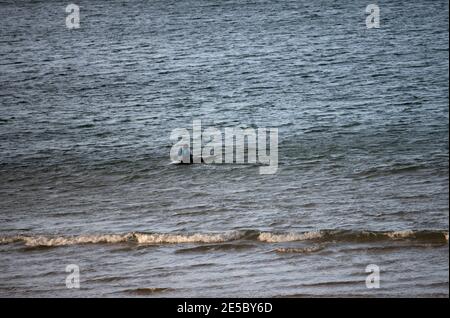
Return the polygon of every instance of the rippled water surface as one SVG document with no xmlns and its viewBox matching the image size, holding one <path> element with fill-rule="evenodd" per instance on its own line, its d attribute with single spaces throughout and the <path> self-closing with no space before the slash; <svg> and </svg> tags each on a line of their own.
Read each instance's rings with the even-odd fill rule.
<svg viewBox="0 0 450 318">
<path fill-rule="evenodd" d="M 168 296 L 448 296 L 448 198 L 448 70 L 448 1 L 380 1 L 381 28 L 366 29 L 366 1 L 229 1 L 187 0 L 75 1 L 81 7 L 80 29 L 68 30 L 65 25 L 65 3 L 44 1 L 0 1 L 0 268 L 0 297 Z M 175 128 L 192 129 L 192 120 L 201 120 L 203 127 L 273 127 L 279 130 L 279 168 L 275 175 L 260 175 L 256 165 L 170 165 L 171 131 Z M 366 265 L 376 264 L 382 273 L 380 289 L 366 289 Z M 80 289 L 66 289 L 66 265 L 75 264 L 80 268 Z"/>
</svg>

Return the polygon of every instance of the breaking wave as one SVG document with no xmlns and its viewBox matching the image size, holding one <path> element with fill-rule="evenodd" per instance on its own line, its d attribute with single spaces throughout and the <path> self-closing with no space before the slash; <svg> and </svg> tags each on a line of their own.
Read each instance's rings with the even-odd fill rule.
<svg viewBox="0 0 450 318">
<path fill-rule="evenodd" d="M 240 239 L 243 234 L 237 231 L 213 234 L 200 234 L 202 233 L 189 234 L 136 233 L 116 234 L 83 235 L 75 236 L 56 236 L 42 235 L 30 236 L 26 235 L 6 236 L 0 237 L 0 244 L 7 244 L 17 242 L 22 242 L 27 246 L 33 247 L 40 246 L 62 246 L 84 244 L 103 244 L 126 243 L 130 242 L 140 244 L 166 244 L 189 243 L 221 243 Z"/>
<path fill-rule="evenodd" d="M 433 231 L 426 230 L 422 231 L 407 230 L 397 231 L 358 231 L 336 230 L 323 230 L 300 233 L 293 233 L 279 234 L 267 232 L 260 234 L 258 238 L 260 241 L 272 243 L 289 242 L 297 241 L 314 240 L 327 242 L 328 241 L 340 241 L 361 242 L 365 242 L 385 240 L 399 240 L 403 239 L 408 240 L 414 240 L 436 242 L 448 242 L 448 232 L 439 230 Z"/>
<path fill-rule="evenodd" d="M 245 230 L 241 231 L 231 231 L 219 233 L 204 233 L 182 234 L 160 233 L 139 233 L 135 232 L 122 234 L 71 235 L 12 235 L 0 236 L 0 244 L 22 243 L 29 247 L 52 247 L 85 244 L 113 244 L 122 243 L 145 244 L 176 244 L 191 243 L 210 244 L 221 243 L 240 240 L 251 241 L 257 241 L 263 243 L 277 243 L 301 241 L 328 242 L 338 241 L 355 242 L 359 242 L 407 240 L 420 241 L 434 243 L 448 243 L 448 231 L 436 230 L 432 231 L 430 230 L 416 231 L 412 230 L 394 231 L 358 231 L 336 230 L 325 230 L 296 233 L 284 233 L 262 232 L 254 230 Z M 294 252 L 292 251 L 284 250 L 279 252 Z"/>
<path fill-rule="evenodd" d="M 278 234 L 267 232 L 259 234 L 258 239 L 259 241 L 273 243 L 281 242 L 300 241 L 319 239 L 323 237 L 324 233 L 320 231 L 310 231 L 312 232 L 298 233 L 294 233 Z"/>
<path fill-rule="evenodd" d="M 242 238 L 242 233 L 236 231 L 234 232 L 230 232 L 215 234 L 202 234 L 198 233 L 190 235 L 174 234 L 144 234 L 138 233 L 134 234 L 136 241 L 141 244 L 147 244 L 186 243 L 221 243 L 236 240 Z"/>
<path fill-rule="evenodd" d="M 298 248 L 279 248 L 275 250 L 278 253 L 294 253 L 307 254 L 311 253 L 318 252 L 324 249 L 324 247 L 322 246 L 310 246 L 312 247 Z"/>
</svg>

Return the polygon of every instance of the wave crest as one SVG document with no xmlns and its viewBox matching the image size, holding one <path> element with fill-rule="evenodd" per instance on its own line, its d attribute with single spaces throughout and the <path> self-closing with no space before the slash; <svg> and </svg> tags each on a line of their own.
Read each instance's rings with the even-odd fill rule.
<svg viewBox="0 0 450 318">
<path fill-rule="evenodd" d="M 139 244 L 163 244 L 167 243 L 171 244 L 180 243 L 220 243 L 240 239 L 243 235 L 239 232 L 236 231 L 232 232 L 228 232 L 216 234 L 204 234 L 198 233 L 189 235 L 175 234 L 146 234 L 136 233 L 135 236 L 136 239 Z"/>
<path fill-rule="evenodd" d="M 284 233 L 262 232 L 251 230 L 244 231 L 231 231 L 219 233 L 204 233 L 182 234 L 160 233 L 141 233 L 133 232 L 124 234 L 70 235 L 63 235 L 59 236 L 51 235 L 28 235 L 0 236 L 0 244 L 11 244 L 21 242 L 30 247 L 45 247 L 74 245 L 85 244 L 114 244 L 123 243 L 146 244 L 176 244 L 191 243 L 208 244 L 221 243 L 240 240 L 251 241 L 257 241 L 263 243 L 277 243 L 301 241 L 328 242 L 360 242 L 407 240 L 421 241 L 425 242 L 440 243 L 448 242 L 448 231 L 437 230 L 433 231 L 416 231 L 412 230 L 390 231 L 362 231 L 330 230 L 312 231 L 300 233 Z"/>
<path fill-rule="evenodd" d="M 106 234 L 104 235 L 91 235 L 69 236 L 20 236 L 14 241 L 23 241 L 26 246 L 34 247 L 35 246 L 62 246 L 84 244 L 118 243 L 127 242 L 132 238 L 132 234 Z"/>
<path fill-rule="evenodd" d="M 282 242 L 301 241 L 308 240 L 319 239 L 323 237 L 323 234 L 319 231 L 311 231 L 313 232 L 297 233 L 276 234 L 268 232 L 260 233 L 258 237 L 258 240 L 263 242 L 274 243 Z"/>
</svg>

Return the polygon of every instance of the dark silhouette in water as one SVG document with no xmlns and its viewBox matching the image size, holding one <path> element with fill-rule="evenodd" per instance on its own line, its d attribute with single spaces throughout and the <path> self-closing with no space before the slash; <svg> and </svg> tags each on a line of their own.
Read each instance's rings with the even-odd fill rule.
<svg viewBox="0 0 450 318">
<path fill-rule="evenodd" d="M 179 155 L 181 158 L 180 162 L 177 164 L 194 164 L 193 156 L 189 148 L 188 144 L 183 144 L 183 145 L 179 152 Z M 204 163 L 204 161 L 202 157 L 201 159 L 201 163 Z"/>
<path fill-rule="evenodd" d="M 193 156 L 191 153 L 189 156 L 189 160 L 187 161 L 182 160 L 177 164 L 194 164 Z M 202 157 L 201 159 L 201 163 L 205 163 Z"/>
</svg>

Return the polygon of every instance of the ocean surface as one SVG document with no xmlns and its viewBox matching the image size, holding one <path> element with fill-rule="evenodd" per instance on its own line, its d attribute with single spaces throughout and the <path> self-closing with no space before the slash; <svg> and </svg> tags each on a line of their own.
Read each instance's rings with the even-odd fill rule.
<svg viewBox="0 0 450 318">
<path fill-rule="evenodd" d="M 74 1 L 80 8 L 80 29 L 66 28 L 65 1 L 0 1 L 0 297 L 202 297 L 221 296 L 254 297 L 449 297 L 449 119 L 448 0 L 380 1 L 380 28 L 367 29 L 365 8 L 371 1 L 239 0 L 186 0 Z M 274 175 L 261 175 L 257 164 L 215 164 L 173 165 L 169 159 L 171 130 L 178 128 L 192 129 L 192 120 L 201 120 L 203 127 L 279 128 L 279 168 Z M 373 264 L 380 269 L 380 288 L 366 288 L 366 266 Z M 80 288 L 66 288 L 67 265 L 79 266 Z"/>
</svg>

